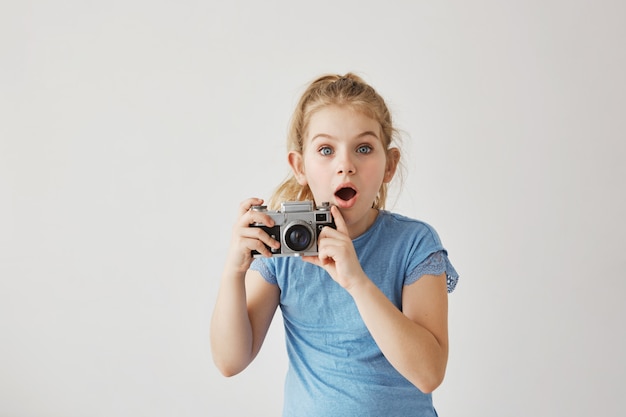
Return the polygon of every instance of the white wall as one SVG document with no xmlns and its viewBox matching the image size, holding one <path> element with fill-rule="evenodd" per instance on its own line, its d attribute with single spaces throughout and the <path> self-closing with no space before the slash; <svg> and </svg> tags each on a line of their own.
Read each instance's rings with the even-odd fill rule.
<svg viewBox="0 0 626 417">
<path fill-rule="evenodd" d="M 626 401 L 622 393 L 625 364 L 624 318 L 626 207 L 624 196 L 626 104 L 626 7 L 622 1 L 316 1 L 67 1 L 4 1 L 0 6 L 0 416 L 268 416 L 280 414 L 286 360 L 278 316 L 260 356 L 243 374 L 229 380 L 219 376 L 210 359 L 208 326 L 222 264 L 239 200 L 254 195 L 265 198 L 286 173 L 284 139 L 291 111 L 306 82 L 323 73 L 357 71 L 386 98 L 405 137 L 407 177 L 394 209 L 436 226 L 462 279 L 450 299 L 451 352 L 447 378 L 434 397 L 441 416 L 622 416 Z"/>
</svg>

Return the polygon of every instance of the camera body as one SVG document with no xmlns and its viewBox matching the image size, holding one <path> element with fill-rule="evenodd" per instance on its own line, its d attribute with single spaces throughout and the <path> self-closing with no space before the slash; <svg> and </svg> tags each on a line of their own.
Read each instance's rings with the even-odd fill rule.
<svg viewBox="0 0 626 417">
<path fill-rule="evenodd" d="M 250 227 L 260 227 L 281 244 L 280 248 L 276 249 L 268 247 L 274 257 L 287 256 L 313 256 L 318 254 L 318 237 L 323 227 L 328 226 L 336 229 L 330 210 L 330 205 L 326 202 L 316 209 L 312 201 L 294 201 L 290 202 L 282 202 L 280 211 L 268 211 L 266 206 L 253 206 L 251 210 L 264 212 L 272 218 L 275 224 L 272 228 L 260 223 L 253 223 Z M 252 251 L 253 257 L 261 257 L 258 251 Z"/>
</svg>

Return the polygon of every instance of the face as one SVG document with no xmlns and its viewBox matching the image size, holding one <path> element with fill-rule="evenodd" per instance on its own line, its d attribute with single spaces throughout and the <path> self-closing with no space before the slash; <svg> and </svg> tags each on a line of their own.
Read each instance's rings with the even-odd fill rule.
<svg viewBox="0 0 626 417">
<path fill-rule="evenodd" d="M 312 115 L 304 141 L 304 149 L 302 153 L 290 152 L 289 160 L 298 181 L 302 186 L 308 184 L 313 194 L 317 205 L 327 201 L 339 207 L 352 236 L 361 234 L 372 224 L 376 216 L 376 211 L 372 209 L 372 205 L 383 182 L 389 182 L 395 173 L 397 148 L 389 152 L 393 157 L 388 159 L 388 153 L 381 140 L 381 127 L 377 121 L 349 107 L 341 106 L 330 106 L 321 109 Z"/>
</svg>

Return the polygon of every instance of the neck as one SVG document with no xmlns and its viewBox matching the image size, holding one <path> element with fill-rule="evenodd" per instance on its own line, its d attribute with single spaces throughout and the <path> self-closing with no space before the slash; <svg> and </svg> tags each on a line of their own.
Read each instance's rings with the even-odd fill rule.
<svg viewBox="0 0 626 417">
<path fill-rule="evenodd" d="M 378 209 L 371 208 L 362 218 L 354 223 L 348 225 L 348 233 L 350 238 L 354 239 L 358 237 L 367 231 L 374 223 L 378 215 Z"/>
</svg>

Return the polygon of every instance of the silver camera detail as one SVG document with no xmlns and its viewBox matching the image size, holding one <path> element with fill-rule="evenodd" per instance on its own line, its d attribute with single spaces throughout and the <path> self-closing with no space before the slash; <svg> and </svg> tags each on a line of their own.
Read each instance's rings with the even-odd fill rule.
<svg viewBox="0 0 626 417">
<path fill-rule="evenodd" d="M 266 206 L 253 206 L 252 210 L 266 213 L 273 219 L 275 224 L 272 228 L 260 223 L 253 223 L 250 227 L 260 227 L 281 244 L 280 248 L 276 249 L 268 247 L 274 257 L 289 256 L 313 256 L 318 254 L 318 237 L 323 227 L 328 226 L 336 229 L 330 210 L 330 204 L 326 202 L 316 209 L 311 201 L 282 202 L 280 211 L 268 211 Z M 251 251 L 254 258 L 263 256 L 256 251 Z"/>
</svg>

